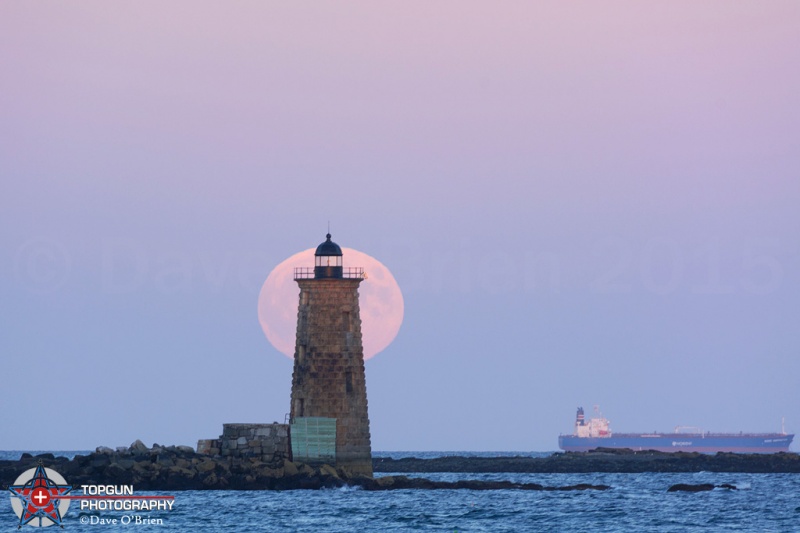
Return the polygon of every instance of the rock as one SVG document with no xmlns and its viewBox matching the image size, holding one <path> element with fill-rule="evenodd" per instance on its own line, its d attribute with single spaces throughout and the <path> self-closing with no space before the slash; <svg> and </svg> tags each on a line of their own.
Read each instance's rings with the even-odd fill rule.
<svg viewBox="0 0 800 533">
<path fill-rule="evenodd" d="M 174 460 L 168 455 L 163 453 L 159 453 L 156 458 L 156 464 L 163 466 L 168 467 L 174 466 L 175 464 Z"/>
<path fill-rule="evenodd" d="M 593 454 L 599 454 L 622 455 L 630 455 L 635 453 L 634 451 L 628 448 L 609 448 L 599 447 L 586 453 Z"/>
<path fill-rule="evenodd" d="M 557 487 L 556 490 L 607 490 L 612 487 L 605 485 L 578 484 L 576 485 Z"/>
<path fill-rule="evenodd" d="M 114 462 L 109 465 L 105 470 L 104 473 L 108 478 L 110 480 L 117 482 L 129 482 L 133 479 L 133 474 L 132 470 L 125 468 L 118 463 Z"/>
<path fill-rule="evenodd" d="M 267 466 L 263 466 L 258 469 L 258 476 L 265 478 L 275 479 L 283 476 L 283 469 L 273 469 Z"/>
<path fill-rule="evenodd" d="M 196 474 L 196 472 L 189 469 L 182 468 L 175 466 L 168 468 L 168 474 L 175 477 L 180 479 L 191 480 Z"/>
<path fill-rule="evenodd" d="M 679 491 L 686 492 L 693 492 L 710 491 L 715 488 L 713 484 L 697 484 L 693 485 L 687 484 L 677 484 L 670 486 L 667 492 L 675 492 Z"/>
<path fill-rule="evenodd" d="M 384 477 L 377 478 L 376 481 L 378 486 L 383 487 L 389 487 L 395 484 L 395 478 L 392 476 L 382 476 Z"/>
<path fill-rule="evenodd" d="M 102 446 L 98 446 L 95 451 L 96 453 L 109 455 L 111 454 L 115 452 L 110 448 L 111 447 Z"/>
<path fill-rule="evenodd" d="M 89 462 L 89 466 L 96 469 L 98 468 L 102 468 L 110 464 L 110 459 L 108 455 L 104 454 L 94 454 Z"/>
<path fill-rule="evenodd" d="M 325 464 L 320 467 L 319 471 L 322 475 L 335 478 L 339 478 L 337 470 L 329 465 Z"/>
<path fill-rule="evenodd" d="M 116 461 L 117 464 L 122 468 L 128 470 L 132 469 L 133 467 L 136 463 L 137 462 L 132 459 L 128 459 L 120 457 Z"/>
<path fill-rule="evenodd" d="M 323 484 L 320 477 L 311 475 L 313 476 L 302 476 L 294 480 L 294 487 L 298 489 L 311 490 L 317 490 L 323 487 Z"/>
<path fill-rule="evenodd" d="M 351 477 L 342 477 L 343 480 L 346 480 L 347 484 L 351 486 L 357 486 L 365 488 L 372 484 L 376 484 L 376 478 L 369 477 L 362 475 L 355 475 Z"/>
<path fill-rule="evenodd" d="M 184 454 L 191 455 L 193 455 L 195 452 L 194 448 L 184 445 L 177 445 L 176 448 L 177 452 Z"/>
<path fill-rule="evenodd" d="M 138 454 L 149 452 L 149 448 L 140 440 L 138 439 L 130 445 L 129 450 L 134 453 L 140 453 Z"/>
<path fill-rule="evenodd" d="M 196 470 L 201 473 L 212 471 L 216 467 L 216 463 L 211 460 L 206 460 L 196 465 Z"/>
<path fill-rule="evenodd" d="M 53 454 L 51 453 L 45 453 L 34 456 L 34 458 L 44 460 L 54 460 L 55 458 Z"/>
<path fill-rule="evenodd" d="M 294 462 L 288 461 L 284 461 L 283 467 L 285 476 L 295 476 L 300 472 Z"/>
<path fill-rule="evenodd" d="M 136 462 L 131 469 L 132 474 L 134 479 L 142 480 L 151 478 L 153 473 L 152 464 L 148 462 Z"/>
</svg>

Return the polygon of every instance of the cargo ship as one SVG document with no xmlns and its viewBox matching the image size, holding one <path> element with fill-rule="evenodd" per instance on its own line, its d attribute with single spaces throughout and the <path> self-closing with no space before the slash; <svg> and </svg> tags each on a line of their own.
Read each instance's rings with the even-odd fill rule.
<svg viewBox="0 0 800 533">
<path fill-rule="evenodd" d="M 587 451 L 599 448 L 626 449 L 637 451 L 652 450 L 664 452 L 691 452 L 710 453 L 723 452 L 746 453 L 774 453 L 787 451 L 795 434 L 787 434 L 783 428 L 781 433 L 716 433 L 706 432 L 694 427 L 677 427 L 673 433 L 614 433 L 610 430 L 609 421 L 600 414 L 599 409 L 595 407 L 596 416 L 586 421 L 582 406 L 577 411 L 574 431 L 572 435 L 559 435 L 559 448 L 566 451 Z"/>
</svg>

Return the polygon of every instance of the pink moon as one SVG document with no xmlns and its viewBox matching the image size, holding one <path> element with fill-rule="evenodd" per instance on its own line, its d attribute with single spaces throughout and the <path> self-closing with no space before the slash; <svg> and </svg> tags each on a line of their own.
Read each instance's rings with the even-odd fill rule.
<svg viewBox="0 0 800 533">
<path fill-rule="evenodd" d="M 404 315 L 404 300 L 398 284 L 388 268 L 374 258 L 362 252 L 348 248 L 342 248 L 344 267 L 363 267 L 367 278 L 359 285 L 359 303 L 362 326 L 362 339 L 365 359 L 371 358 L 385 349 L 394 339 L 399 331 Z M 294 267 L 313 267 L 315 247 L 290 256 L 273 269 L 262 286 L 258 301 L 258 316 L 261 327 L 270 343 L 279 351 L 290 358 L 294 356 L 299 289 L 294 279 Z"/>
</svg>

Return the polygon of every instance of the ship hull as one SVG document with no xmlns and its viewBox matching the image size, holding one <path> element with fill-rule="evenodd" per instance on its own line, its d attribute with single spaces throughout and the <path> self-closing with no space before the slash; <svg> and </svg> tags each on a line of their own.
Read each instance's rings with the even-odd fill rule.
<svg viewBox="0 0 800 533">
<path fill-rule="evenodd" d="M 697 434 L 672 433 L 674 434 L 614 434 L 608 437 L 581 437 L 570 435 L 559 435 L 559 448 L 566 451 L 584 452 L 598 448 L 629 449 L 636 451 L 653 450 L 663 452 L 689 452 L 712 453 L 722 452 L 745 453 L 774 453 L 787 451 L 795 435 L 785 434 Z"/>
</svg>

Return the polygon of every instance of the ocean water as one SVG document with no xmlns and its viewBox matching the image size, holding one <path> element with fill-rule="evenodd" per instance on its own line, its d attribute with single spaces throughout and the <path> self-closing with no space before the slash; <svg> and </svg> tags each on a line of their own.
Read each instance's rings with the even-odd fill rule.
<svg viewBox="0 0 800 533">
<path fill-rule="evenodd" d="M 381 532 L 385 531 L 486 532 L 558 531 L 571 532 L 616 531 L 646 532 L 741 531 L 766 532 L 800 532 L 800 474 L 724 474 L 701 472 L 690 474 L 647 473 L 643 474 L 418 474 L 431 479 L 453 481 L 461 479 L 507 480 L 557 486 L 585 483 L 610 485 L 612 489 L 605 491 L 538 492 L 534 491 L 405 490 L 372 492 L 349 488 L 314 491 L 196 491 L 174 492 L 175 502 L 173 511 L 127 513 L 121 512 L 81 513 L 74 502 L 64 520 L 65 528 L 92 531 L 238 531 Z M 739 490 L 720 489 L 697 493 L 668 493 L 667 489 L 675 483 L 730 483 Z M 18 522 L 9 503 L 0 504 L 0 531 L 13 530 Z M 431 457 L 450 454 L 445 452 L 375 453 L 375 455 Z M 102 519 L 118 519 L 117 525 L 91 524 Z M 0 458 L 17 458 L 20 452 L 1 452 Z M 487 453 L 478 455 L 518 455 L 512 452 Z M 131 520 L 128 524 L 122 524 L 126 516 Z"/>
</svg>

